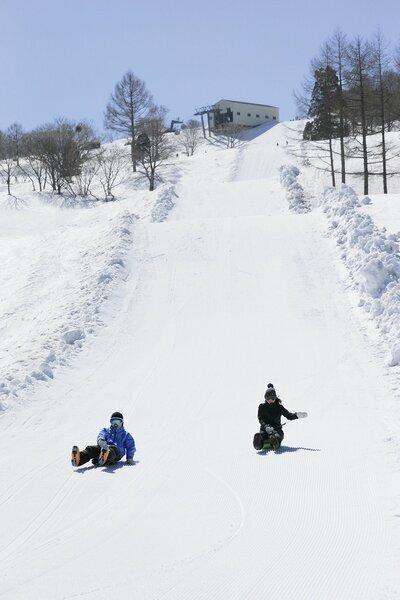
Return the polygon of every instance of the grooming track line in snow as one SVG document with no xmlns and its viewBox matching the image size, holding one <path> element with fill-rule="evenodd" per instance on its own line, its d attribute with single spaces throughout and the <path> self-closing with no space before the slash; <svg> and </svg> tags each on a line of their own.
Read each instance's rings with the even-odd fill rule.
<svg viewBox="0 0 400 600">
<path fill-rule="evenodd" d="M 264 596 L 289 600 L 396 600 L 400 584 L 396 561 L 399 551 L 397 434 L 400 418 L 394 396 L 399 393 L 398 366 L 386 367 L 361 324 L 359 311 L 347 294 L 349 283 L 343 276 L 343 258 L 355 287 L 370 307 L 382 302 L 382 332 L 390 317 L 383 304 L 388 292 L 371 300 L 361 282 L 363 248 L 397 255 L 396 240 L 380 234 L 366 219 L 365 238 L 355 236 L 352 226 L 370 205 L 328 192 L 320 206 L 310 206 L 307 199 L 317 199 L 320 179 L 311 167 L 292 165 L 286 142 L 296 123 L 252 131 L 240 148 L 226 150 L 212 137 L 191 158 L 181 155 L 163 174 L 163 184 L 153 194 L 128 183 L 120 188 L 120 201 L 90 207 L 62 208 L 33 194 L 19 211 L 4 210 L 4 195 L 0 197 L 1 312 L 8 320 L 1 323 L 0 368 L 5 410 L 1 412 L 0 460 L 0 576 L 5 600 L 70 600 L 77 597 L 109 600 L 110 595 L 145 600 L 257 600 Z M 86 467 L 71 470 L 70 448 L 93 443 L 113 412 L 120 411 L 137 445 L 136 466 L 121 463 L 114 469 Z M 267 381 L 273 382 L 288 411 L 307 411 L 310 418 L 289 423 L 280 451 L 257 455 L 251 444 Z M 25 375 L 37 370 L 51 350 L 53 379 L 48 374 L 23 388 Z M 102 568 L 86 559 L 104 552 L 108 559 Z M 338 225 L 328 231 L 340 244 L 327 237 L 327 218 Z"/>
</svg>

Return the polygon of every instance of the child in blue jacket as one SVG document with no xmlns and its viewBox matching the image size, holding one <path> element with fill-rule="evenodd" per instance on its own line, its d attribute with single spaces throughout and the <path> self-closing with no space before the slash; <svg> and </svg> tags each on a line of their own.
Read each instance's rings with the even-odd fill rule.
<svg viewBox="0 0 400 600">
<path fill-rule="evenodd" d="M 93 464 L 101 466 L 105 464 L 110 465 L 117 462 L 126 455 L 126 462 L 129 464 L 134 464 L 133 458 L 136 450 L 135 446 L 135 442 L 131 434 L 125 431 L 124 425 L 123 416 L 120 412 L 115 412 L 111 415 L 110 422 L 110 427 L 101 429 L 97 437 L 97 445 L 87 446 L 84 450 L 80 451 L 78 446 L 73 446 L 72 450 L 71 459 L 72 465 L 75 467 L 85 465 L 91 458 Z"/>
</svg>

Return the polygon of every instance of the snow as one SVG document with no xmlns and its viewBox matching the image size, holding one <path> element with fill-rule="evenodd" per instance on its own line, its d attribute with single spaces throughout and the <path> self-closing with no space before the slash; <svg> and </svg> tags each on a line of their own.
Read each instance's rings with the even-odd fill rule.
<svg viewBox="0 0 400 600">
<path fill-rule="evenodd" d="M 400 204 L 400 194 L 372 194 L 368 197 L 370 201 L 367 206 L 363 207 L 363 211 L 371 216 L 378 227 L 381 228 L 385 227 L 389 233 L 400 235 L 400 212 L 399 208 Z"/>
<path fill-rule="evenodd" d="M 324 197 L 324 210 L 327 214 L 330 222 L 330 231 L 337 241 L 342 251 L 341 256 L 348 268 L 353 286 L 360 295 L 359 303 L 375 321 L 384 336 L 388 350 L 387 362 L 391 366 L 399 365 L 400 353 L 400 251 L 399 247 L 400 235 L 393 234 L 387 235 L 385 229 L 379 231 L 370 216 L 359 212 L 357 208 L 364 206 L 350 187 L 342 186 L 341 191 L 336 191 L 332 188 L 326 189 Z"/>
<path fill-rule="evenodd" d="M 400 579 L 397 563 L 400 547 L 399 420 L 398 289 L 398 238 L 385 221 L 384 205 L 372 194 L 368 205 L 349 188 L 321 191 L 327 183 L 313 167 L 294 160 L 295 131 L 301 126 L 290 122 L 261 130 L 235 150 L 209 142 L 192 157 L 181 156 L 163 173 L 164 184 L 151 194 L 129 181 L 120 187 L 117 202 L 61 206 L 57 198 L 32 193 L 21 183 L 14 192 L 24 203 L 9 205 L 4 185 L 0 190 L 0 387 L 3 411 L 0 416 L 0 482 L 0 544 L 2 595 L 8 600 L 128 597 L 149 600 L 257 599 L 264 596 L 286 600 L 392 600 L 400 596 Z M 90 444 L 115 410 L 121 411 L 138 448 L 134 467 L 122 463 L 111 469 L 70 467 L 70 446 Z M 271 380 L 289 411 L 308 411 L 308 418 L 286 424 L 282 450 L 260 455 L 252 447 L 258 405 Z M 291 211 L 287 199 L 287 174 L 299 193 L 292 196 L 308 203 L 308 212 Z"/>
<path fill-rule="evenodd" d="M 0 327 L 1 334 L 0 353 L 0 397 L 3 407 L 7 405 L 8 395 L 14 396 L 31 384 L 31 378 L 45 380 L 53 370 L 51 365 L 65 364 L 76 347 L 102 322 L 100 308 L 108 296 L 113 283 L 124 277 L 123 259 L 131 245 L 135 217 L 128 209 L 115 206 L 111 210 L 102 205 L 95 209 L 80 208 L 59 210 L 42 202 L 33 195 L 28 203 L 16 212 L 4 203 L 1 207 L 1 234 L 0 258 L 3 267 L 0 272 L 0 310 L 3 317 Z"/>
<path fill-rule="evenodd" d="M 176 194 L 174 191 L 173 186 L 172 186 L 164 190 L 157 199 L 152 210 L 151 217 L 153 222 L 161 222 L 165 221 L 168 217 L 169 213 L 175 205 L 173 198 Z"/>
<path fill-rule="evenodd" d="M 304 191 L 302 187 L 297 180 L 300 173 L 299 169 L 293 165 L 282 165 L 280 168 L 280 181 L 282 186 L 286 192 L 286 196 L 289 206 L 289 210 L 300 213 L 309 211 L 310 207 L 305 198 Z"/>
</svg>

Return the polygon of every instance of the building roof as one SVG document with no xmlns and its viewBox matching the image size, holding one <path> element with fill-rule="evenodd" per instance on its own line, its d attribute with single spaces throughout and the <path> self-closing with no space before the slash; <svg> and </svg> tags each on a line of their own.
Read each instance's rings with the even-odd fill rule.
<svg viewBox="0 0 400 600">
<path fill-rule="evenodd" d="M 213 104 L 216 105 L 220 102 L 224 101 L 225 102 L 235 103 L 251 105 L 256 106 L 264 106 L 266 107 L 279 109 L 279 107 L 271 105 L 261 104 L 254 103 L 235 100 L 231 100 L 225 99 L 224 98 Z"/>
</svg>

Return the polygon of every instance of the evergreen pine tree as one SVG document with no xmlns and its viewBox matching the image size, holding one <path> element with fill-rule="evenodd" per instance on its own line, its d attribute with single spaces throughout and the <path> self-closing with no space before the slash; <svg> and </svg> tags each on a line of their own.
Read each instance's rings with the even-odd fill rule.
<svg viewBox="0 0 400 600">
<path fill-rule="evenodd" d="M 316 140 L 327 139 L 332 139 L 338 137 L 339 129 L 338 114 L 337 105 L 338 107 L 339 89 L 338 78 L 335 71 L 329 66 L 315 70 L 315 80 L 308 112 L 308 116 L 313 119 L 310 135 L 310 139 Z"/>
<path fill-rule="evenodd" d="M 332 140 L 339 137 L 340 129 L 340 125 L 338 113 L 339 93 L 340 93 L 338 77 L 334 69 L 329 66 L 317 69 L 314 74 L 315 81 L 312 93 L 308 112 L 308 116 L 313 119 L 311 125 L 307 124 L 303 134 L 303 139 L 318 140 L 328 140 L 332 185 L 335 186 L 335 173 Z"/>
</svg>

